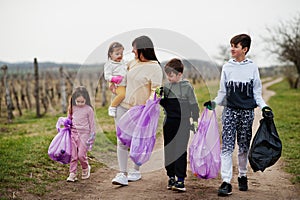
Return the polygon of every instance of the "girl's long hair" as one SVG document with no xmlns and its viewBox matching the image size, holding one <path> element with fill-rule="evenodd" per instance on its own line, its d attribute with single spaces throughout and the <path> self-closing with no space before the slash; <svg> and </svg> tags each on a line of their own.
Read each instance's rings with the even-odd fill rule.
<svg viewBox="0 0 300 200">
<path fill-rule="evenodd" d="M 133 40 L 132 45 L 133 46 L 135 46 L 137 50 L 139 61 L 140 59 L 141 54 L 143 55 L 145 59 L 149 60 L 156 61 L 160 64 L 160 63 L 157 58 L 154 50 L 154 46 L 152 41 L 151 40 L 148 36 L 140 36 Z"/>
<path fill-rule="evenodd" d="M 93 108 L 91 104 L 90 98 L 89 94 L 87 90 L 84 86 L 80 86 L 76 88 L 75 89 L 75 90 L 72 95 L 69 102 L 68 113 L 69 113 L 68 116 L 72 119 L 73 110 L 72 109 L 75 104 L 76 106 L 76 101 L 75 103 L 76 98 L 82 96 L 85 100 L 86 101 L 85 104 L 91 107 L 92 108 Z"/>
</svg>

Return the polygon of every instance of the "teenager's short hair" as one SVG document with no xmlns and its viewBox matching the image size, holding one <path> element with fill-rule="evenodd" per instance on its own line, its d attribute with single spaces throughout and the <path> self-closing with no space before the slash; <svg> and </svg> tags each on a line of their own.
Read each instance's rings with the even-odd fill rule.
<svg viewBox="0 0 300 200">
<path fill-rule="evenodd" d="M 179 73 L 183 73 L 184 67 L 184 66 L 181 60 L 176 58 L 171 59 L 167 64 L 166 64 L 164 69 L 167 75 L 168 74 L 172 72 L 176 74 L 177 75 Z"/>
<path fill-rule="evenodd" d="M 110 54 L 114 52 L 113 51 L 120 48 L 124 49 L 123 45 L 121 43 L 117 42 L 114 42 L 110 44 L 108 51 L 108 58 L 110 58 Z"/>
<path fill-rule="evenodd" d="M 144 35 L 139 37 L 138 37 L 133 40 L 132 45 L 136 47 L 138 55 L 139 60 L 142 53 L 145 59 L 150 60 L 154 60 L 159 62 L 156 56 L 153 43 L 149 37 Z"/>
<path fill-rule="evenodd" d="M 232 44 L 236 45 L 240 43 L 242 47 L 243 48 L 247 47 L 248 49 L 246 53 L 249 51 L 251 43 L 251 37 L 249 35 L 245 34 L 240 34 L 235 36 L 230 40 L 230 44 Z"/>
</svg>

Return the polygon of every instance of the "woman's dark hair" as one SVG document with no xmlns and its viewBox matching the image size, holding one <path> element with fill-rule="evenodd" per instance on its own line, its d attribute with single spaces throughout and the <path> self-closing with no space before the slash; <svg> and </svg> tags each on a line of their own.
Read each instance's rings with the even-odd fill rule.
<svg viewBox="0 0 300 200">
<path fill-rule="evenodd" d="M 151 40 L 148 36 L 140 36 L 133 40 L 132 44 L 133 48 L 135 46 L 137 50 L 139 60 L 141 55 L 142 54 L 145 59 L 150 60 L 154 60 L 158 62 L 159 63 L 158 59 L 157 58 L 154 50 L 154 46 Z"/>
<path fill-rule="evenodd" d="M 80 86 L 76 88 L 72 95 L 70 99 L 69 108 L 68 107 L 69 116 L 72 116 L 72 107 L 77 104 L 76 103 L 75 101 L 76 99 L 77 98 L 81 96 L 86 100 L 85 104 L 91 107 L 92 108 L 93 108 L 91 104 L 90 98 L 89 94 L 87 90 L 84 86 Z"/>
</svg>

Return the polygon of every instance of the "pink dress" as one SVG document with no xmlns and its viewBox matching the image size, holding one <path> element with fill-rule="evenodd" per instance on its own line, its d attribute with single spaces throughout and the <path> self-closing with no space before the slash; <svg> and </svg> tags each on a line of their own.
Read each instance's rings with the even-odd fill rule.
<svg viewBox="0 0 300 200">
<path fill-rule="evenodd" d="M 72 111 L 72 126 L 71 130 L 72 146 L 72 152 L 70 166 L 70 173 L 77 173 L 78 160 L 79 160 L 83 170 L 88 168 L 87 150 L 87 146 L 86 143 L 90 136 L 90 133 L 95 133 L 95 126 L 94 113 L 93 108 L 87 105 L 83 105 L 85 106 L 73 106 Z"/>
</svg>

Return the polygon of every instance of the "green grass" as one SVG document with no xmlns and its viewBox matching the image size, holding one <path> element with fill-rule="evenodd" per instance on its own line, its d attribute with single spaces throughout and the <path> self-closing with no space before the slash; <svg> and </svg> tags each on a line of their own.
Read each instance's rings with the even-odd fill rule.
<svg viewBox="0 0 300 200">
<path fill-rule="evenodd" d="M 69 165 L 63 165 L 51 160 L 47 154 L 48 148 L 51 141 L 56 134 L 55 125 L 58 118 L 64 115 L 57 115 L 53 116 L 47 115 L 42 118 L 36 118 L 34 113 L 27 112 L 21 117 L 16 117 L 13 124 L 7 124 L 0 122 L 0 199 L 11 199 L 13 192 L 22 191 L 28 192 L 38 197 L 42 198 L 43 194 L 48 192 L 48 185 L 59 181 L 65 180 L 68 174 Z M 275 114 L 275 122 L 283 144 L 283 151 L 282 158 L 285 162 L 285 170 L 294 175 L 293 182 L 300 183 L 299 173 L 300 167 L 299 151 L 300 146 L 299 142 L 300 122 L 299 124 L 300 114 L 299 115 L 300 107 L 300 90 L 289 90 L 288 83 L 284 81 L 271 87 L 272 90 L 276 91 L 276 95 L 270 99 L 269 104 L 273 109 Z M 116 136 L 113 118 L 107 116 L 107 107 L 96 107 L 96 122 L 99 126 L 93 151 L 89 155 L 90 158 L 94 158 L 93 152 L 115 152 Z M 215 97 L 216 94 L 210 94 L 208 90 L 204 85 L 199 84 L 195 86 L 195 90 L 201 111 L 203 111 L 203 102 Z M 91 159 L 92 171 L 96 170 L 103 165 L 95 159 Z M 161 115 L 158 130 L 158 134 L 162 134 L 162 127 L 163 115 Z M 212 87 L 212 91 L 216 91 L 218 85 Z"/>
<path fill-rule="evenodd" d="M 62 167 L 53 162 L 48 158 L 47 151 L 52 138 L 55 133 L 55 130 L 52 125 L 56 123 L 56 119 L 52 117 L 45 117 L 41 119 L 36 119 L 32 113 L 25 113 L 24 116 L 14 119 L 14 123 L 12 124 L 1 125 L 0 144 L 0 180 L 1 184 L 0 193 L 0 198 L 6 197 L 11 197 L 12 193 L 17 190 L 22 190 L 25 186 L 27 191 L 37 195 L 43 195 L 46 191 L 46 185 L 50 182 L 58 180 L 60 176 L 51 176 L 56 171 L 61 171 Z"/>
<path fill-rule="evenodd" d="M 274 114 L 274 119 L 276 126 L 278 132 L 283 144 L 283 148 L 282 155 L 285 165 L 285 170 L 293 175 L 292 182 L 299 184 L 300 182 L 300 127 L 300 90 L 290 89 L 287 81 L 283 81 L 268 88 L 276 92 L 276 95 L 271 98 L 268 103 L 273 110 Z"/>
<path fill-rule="evenodd" d="M 50 183 L 66 179 L 67 175 L 68 175 L 69 165 L 63 165 L 51 160 L 47 154 L 49 145 L 54 137 L 57 133 L 55 127 L 56 122 L 59 116 L 45 116 L 42 118 L 36 118 L 34 113 L 24 113 L 23 117 L 16 117 L 13 124 L 1 124 L 0 145 L 0 199 L 11 199 L 15 191 L 26 191 L 37 196 L 43 196 L 47 191 L 47 187 Z M 101 166 L 103 164 L 93 161 L 91 161 L 92 168 Z M 91 154 L 90 157 L 94 157 Z"/>
</svg>

